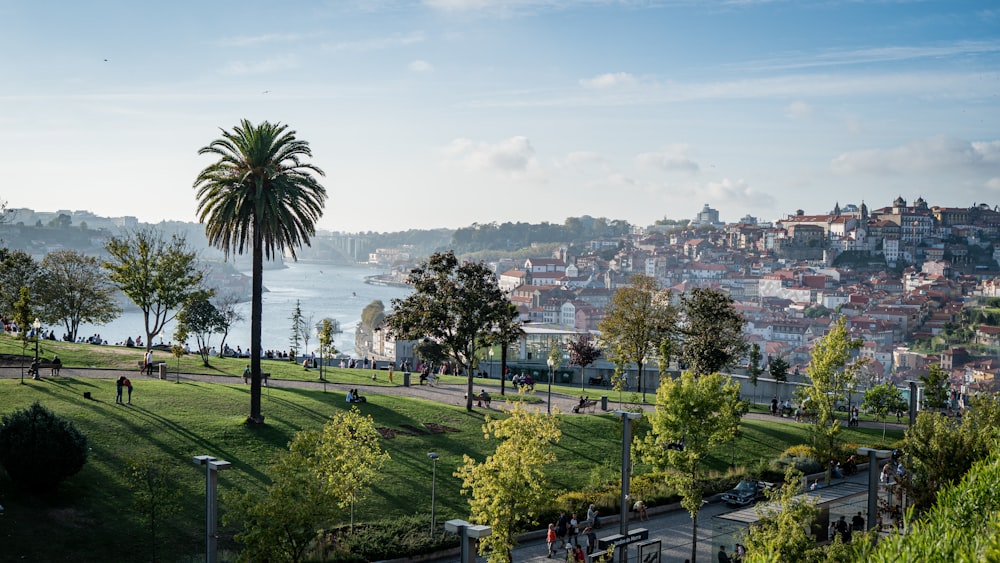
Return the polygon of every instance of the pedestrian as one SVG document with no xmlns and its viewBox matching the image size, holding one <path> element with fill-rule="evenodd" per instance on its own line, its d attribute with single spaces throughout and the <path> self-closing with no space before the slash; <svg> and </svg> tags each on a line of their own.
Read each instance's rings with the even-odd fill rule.
<svg viewBox="0 0 1000 563">
<path fill-rule="evenodd" d="M 244 385 L 245 384 L 247 384 L 250 378 L 251 374 L 250 366 L 248 365 L 244 368 L 243 374 L 242 376 Z"/>
<path fill-rule="evenodd" d="M 734 563 L 741 563 L 746 555 L 746 548 L 740 543 L 735 544 L 733 559 Z"/>
<path fill-rule="evenodd" d="M 731 560 L 725 550 L 725 545 L 720 545 L 718 556 L 718 563 L 731 563 Z"/>
<path fill-rule="evenodd" d="M 116 381 L 116 401 L 115 399 L 116 404 L 123 402 L 123 397 L 122 399 L 124 383 L 126 379 L 124 375 L 121 375 Z"/>
<path fill-rule="evenodd" d="M 133 388 L 131 381 L 126 377 L 123 383 L 127 390 L 127 404 L 131 405 L 131 399 Z"/>
<path fill-rule="evenodd" d="M 587 520 L 592 528 L 600 528 L 600 521 L 599 512 L 595 505 L 596 504 L 590 504 L 587 513 Z"/>
<path fill-rule="evenodd" d="M 852 517 L 852 527 L 853 531 L 864 531 L 865 524 L 865 520 L 860 510 L 856 515 Z"/>
<path fill-rule="evenodd" d="M 592 527 L 586 527 L 583 533 L 586 538 L 586 554 L 589 555 L 595 551 L 597 547 L 597 537 L 596 533 Z"/>
<path fill-rule="evenodd" d="M 546 537 L 548 552 L 547 558 L 552 558 L 554 552 L 554 548 L 557 536 L 554 524 L 553 523 L 549 523 Z"/>
<path fill-rule="evenodd" d="M 579 522 L 576 514 L 574 512 L 571 516 L 568 529 L 569 541 L 571 543 L 575 546 L 579 545 L 577 538 L 577 535 L 579 531 Z"/>
<path fill-rule="evenodd" d="M 144 368 L 143 372 L 147 375 L 152 375 L 153 363 L 153 357 L 152 350 L 150 349 L 146 351 L 144 358 Z"/>
<path fill-rule="evenodd" d="M 633 509 L 637 514 L 640 520 L 648 520 L 647 508 L 645 504 L 642 500 L 637 500 L 633 506 Z"/>
<path fill-rule="evenodd" d="M 568 530 L 568 519 L 564 511 L 560 510 L 556 523 L 556 534 L 560 543 L 559 549 L 563 549 L 566 544 L 565 540 Z"/>
<path fill-rule="evenodd" d="M 393 382 L 394 363 L 393 362 L 389 362 L 388 367 L 388 379 L 390 384 L 394 383 Z"/>
</svg>

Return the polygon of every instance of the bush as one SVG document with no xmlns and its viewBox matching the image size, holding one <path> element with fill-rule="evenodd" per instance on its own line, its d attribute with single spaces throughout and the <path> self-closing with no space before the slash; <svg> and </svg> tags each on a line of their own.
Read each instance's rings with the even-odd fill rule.
<svg viewBox="0 0 1000 563">
<path fill-rule="evenodd" d="M 357 561 L 374 561 L 405 556 L 415 556 L 432 553 L 459 545 L 459 539 L 456 535 L 444 533 L 442 522 L 438 521 L 438 527 L 432 539 L 429 531 L 430 515 L 417 514 L 412 516 L 375 521 L 355 525 L 353 535 L 349 531 L 349 527 L 343 526 L 339 527 L 328 536 L 328 543 L 335 544 L 330 560 L 342 563 Z"/>
<path fill-rule="evenodd" d="M 812 449 L 806 445 L 796 445 L 788 448 L 776 459 L 771 462 L 770 469 L 772 473 L 779 473 L 783 475 L 787 466 L 792 465 L 797 470 L 804 474 L 808 474 L 817 473 L 823 470 L 824 466 L 812 456 Z"/>
<path fill-rule="evenodd" d="M 79 472 L 87 460 L 87 438 L 69 421 L 59 417 L 36 402 L 31 407 L 4 416 L 0 422 L 0 462 L 12 481 L 30 491 L 37 492 L 52 490 L 63 480 Z"/>
</svg>

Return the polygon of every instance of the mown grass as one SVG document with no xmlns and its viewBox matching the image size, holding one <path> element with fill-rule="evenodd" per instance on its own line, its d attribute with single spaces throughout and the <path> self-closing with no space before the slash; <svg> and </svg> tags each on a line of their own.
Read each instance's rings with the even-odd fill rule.
<svg viewBox="0 0 1000 563">
<path fill-rule="evenodd" d="M 57 561 L 71 557 L 79 561 L 148 560 L 152 556 L 147 522 L 132 508 L 132 494 L 122 473 L 129 459 L 152 459 L 173 476 L 182 511 L 161 527 L 159 561 L 193 561 L 203 557 L 205 472 L 191 462 L 194 455 L 208 454 L 232 462 L 233 468 L 220 474 L 220 489 L 262 490 L 268 482 L 268 465 L 299 429 L 320 427 L 333 413 L 349 407 L 342 392 L 352 383 L 372 385 L 364 370 L 336 370 L 327 376 L 346 385 L 332 385 L 328 393 L 320 390 L 265 388 L 262 407 L 268 425 L 254 430 L 243 425 L 249 406 L 249 389 L 235 379 L 231 385 L 144 379 L 137 385 L 132 406 L 115 405 L 113 378 L 49 378 L 20 384 L 19 379 L 0 379 L 0 415 L 28 406 L 35 401 L 71 420 L 89 437 L 91 456 L 84 469 L 53 493 L 39 497 L 20 493 L 6 478 L 0 478 L 0 503 L 6 508 L 0 522 L 3 539 L 0 560 Z M 436 502 L 438 521 L 468 516 L 466 501 L 453 474 L 465 454 L 481 460 L 493 450 L 493 444 L 482 435 L 483 412 L 409 398 L 368 393 L 369 402 L 357 406 L 380 426 L 397 432 L 381 442 L 393 459 L 386 467 L 384 478 L 357 508 L 357 520 L 430 513 L 431 468 L 427 452 L 439 453 Z M 621 449 L 621 425 L 612 415 L 562 416 L 563 437 L 556 449 L 560 460 L 550 468 L 554 496 L 561 490 L 577 490 L 591 483 L 595 477 L 608 478 L 617 474 Z M 741 436 L 733 445 L 722 446 L 711 459 L 712 468 L 723 471 L 732 464 L 747 465 L 777 456 L 785 447 L 806 441 L 806 424 L 745 420 Z M 87 357 L 103 363 L 106 354 L 123 356 L 123 366 L 132 368 L 139 351 L 54 342 L 52 347 L 68 366 L 81 365 Z M 881 438 L 881 429 L 845 430 L 845 439 L 864 444 L 876 443 Z M 246 360 L 219 359 L 212 367 L 238 378 Z M 301 367 L 287 362 L 287 378 L 306 377 Z M 232 529 L 222 529 L 220 546 L 232 548 Z M 444 426 L 453 431 L 430 433 L 427 424 Z M 12 353 L 3 348 L 5 338 L 0 337 L 0 353 Z M 95 400 L 85 400 L 82 395 L 89 390 Z M 445 382 L 464 382 L 462 378 L 445 378 Z M 476 385 L 499 382 L 478 380 Z M 650 469 L 640 464 L 637 473 Z"/>
</svg>

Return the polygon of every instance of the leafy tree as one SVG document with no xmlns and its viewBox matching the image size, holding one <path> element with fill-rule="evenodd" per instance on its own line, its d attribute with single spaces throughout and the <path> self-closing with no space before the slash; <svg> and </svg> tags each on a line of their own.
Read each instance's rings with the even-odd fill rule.
<svg viewBox="0 0 1000 563">
<path fill-rule="evenodd" d="M 145 228 L 127 232 L 119 237 L 113 237 L 106 242 L 105 248 L 109 256 L 103 263 L 109 278 L 143 313 L 146 337 L 146 350 L 150 349 L 154 337 L 159 334 L 165 324 L 173 319 L 189 293 L 200 287 L 203 275 L 196 267 L 196 254 L 181 235 L 172 235 L 169 241 L 158 231 L 153 228 Z"/>
<path fill-rule="evenodd" d="M 508 311 L 501 318 L 494 327 L 486 341 L 488 345 L 496 345 L 500 347 L 501 355 L 501 376 L 500 385 L 501 395 L 505 395 L 505 389 L 508 351 L 509 346 L 517 342 L 525 334 L 515 305 L 508 302 L 507 307 Z"/>
<path fill-rule="evenodd" d="M 427 339 L 417 342 L 414 346 L 414 355 L 423 362 L 433 364 L 437 364 L 446 361 L 448 356 L 443 347 L 437 342 Z"/>
<path fill-rule="evenodd" d="M 380 437 L 370 416 L 362 415 L 357 408 L 336 413 L 320 430 L 306 430 L 298 432 L 272 468 L 272 481 L 263 497 L 259 499 L 248 493 L 232 492 L 225 499 L 235 508 L 223 518 L 226 523 L 240 523 L 242 529 L 234 537 L 245 546 L 240 560 L 257 561 L 268 560 L 301 561 L 310 545 L 318 539 L 321 531 L 330 525 L 350 507 L 353 521 L 353 507 L 382 476 L 382 467 L 390 458 L 380 445 Z"/>
<path fill-rule="evenodd" d="M 225 320 L 222 314 L 210 301 L 210 292 L 204 291 L 198 291 L 191 294 L 185 301 L 183 308 L 177 315 L 177 327 L 182 327 L 187 335 L 191 334 L 195 336 L 196 346 L 204 366 L 210 366 L 211 347 L 210 342 L 212 334 L 222 332 Z M 184 342 L 178 339 L 178 344 Z"/>
<path fill-rule="evenodd" d="M 85 323 L 101 325 L 112 321 L 119 316 L 122 310 L 117 301 L 114 288 L 103 271 L 97 258 L 85 255 L 77 251 L 66 250 L 53 252 L 44 257 L 40 266 L 44 283 L 36 283 L 34 293 L 38 302 L 39 317 L 48 324 L 63 323 L 71 342 L 75 342 L 80 324 Z"/>
<path fill-rule="evenodd" d="M 868 388 L 865 393 L 861 408 L 875 414 L 876 418 L 881 418 L 883 422 L 883 439 L 885 439 L 887 418 L 890 412 L 907 410 L 907 405 L 900 390 L 893 384 L 888 382 Z"/>
<path fill-rule="evenodd" d="M 20 298 L 20 287 L 35 288 L 35 280 L 39 273 L 39 266 L 31 256 L 22 250 L 12 250 L 5 248 L 0 248 L 0 311 L 13 311 L 15 302 Z"/>
<path fill-rule="evenodd" d="M 584 333 L 579 335 L 576 339 L 570 340 L 567 344 L 569 355 L 570 364 L 579 366 L 581 370 L 581 390 L 585 389 L 585 368 L 597 361 L 601 356 L 601 351 L 593 342 L 593 337 L 588 333 Z"/>
<path fill-rule="evenodd" d="M 718 446 L 732 440 L 739 427 L 742 409 L 739 384 L 718 372 L 697 376 L 691 372 L 685 372 L 677 379 L 662 377 L 656 397 L 655 411 L 650 418 L 652 428 L 640 447 L 643 458 L 659 467 L 668 467 L 667 481 L 682 497 L 681 504 L 690 514 L 692 521 L 692 561 L 696 560 L 697 544 L 698 512 L 702 504 L 703 494 L 702 480 L 710 453 Z M 680 450 L 668 446 L 679 443 L 684 444 Z"/>
<path fill-rule="evenodd" d="M 0 463 L 11 480 L 29 491 L 44 492 L 53 490 L 64 480 L 78 473 L 86 463 L 89 449 L 86 436 L 70 421 L 56 415 L 36 402 L 31 406 L 0 418 Z"/>
<path fill-rule="evenodd" d="M 18 329 L 18 337 L 22 346 L 22 362 L 21 366 L 22 372 L 22 383 L 23 381 L 23 361 L 29 340 L 28 335 L 28 330 L 32 323 L 34 307 L 29 288 L 22 286 L 19 290 L 19 297 L 15 302 L 13 306 L 13 320 Z M 33 335 L 33 341 L 37 342 L 39 337 L 38 333 Z"/>
<path fill-rule="evenodd" d="M 630 286 L 620 288 L 615 291 L 605 311 L 605 315 L 599 324 L 604 349 L 609 350 L 613 362 L 623 367 L 628 363 L 633 363 L 637 366 L 638 378 L 638 391 L 645 396 L 642 378 L 642 368 L 647 356 L 657 352 L 661 341 L 669 338 L 673 332 L 675 321 L 675 312 L 670 303 L 670 293 L 660 289 L 655 279 L 641 274 L 632 276 Z"/>
<path fill-rule="evenodd" d="M 753 343 L 750 347 L 749 358 L 747 364 L 748 381 L 754 386 L 754 395 L 753 402 L 757 404 L 757 398 L 756 394 L 759 378 L 763 372 L 763 368 L 761 364 L 763 358 L 759 344 Z"/>
<path fill-rule="evenodd" d="M 153 561 L 157 561 L 158 526 L 163 520 L 181 511 L 180 494 L 175 478 L 170 469 L 175 466 L 170 459 L 131 459 L 126 461 L 124 477 L 133 494 L 132 499 L 133 508 L 147 519 L 149 524 L 151 557 Z"/>
<path fill-rule="evenodd" d="M 786 468 L 784 483 L 780 488 L 767 492 L 769 502 L 759 504 L 754 508 L 759 520 L 744 531 L 742 541 L 747 549 L 747 555 L 744 560 L 748 563 L 765 563 L 777 561 L 804 561 L 808 552 L 815 548 L 815 541 L 809 533 L 809 528 L 820 512 L 816 507 L 816 501 L 800 494 L 801 490 L 802 475 L 792 464 Z"/>
<path fill-rule="evenodd" d="M 487 416 L 483 427 L 484 439 L 495 438 L 498 442 L 494 453 L 480 463 L 465 454 L 463 465 L 458 468 L 454 475 L 462 480 L 462 493 L 468 495 L 472 522 L 492 526 L 492 534 L 480 541 L 490 563 L 509 563 L 512 559 L 512 550 L 517 545 L 516 537 L 524 525 L 531 523 L 552 495 L 544 468 L 556 461 L 555 448 L 561 437 L 557 418 L 526 411 L 523 401 L 510 404 L 509 416 L 496 420 Z"/>
<path fill-rule="evenodd" d="M 787 382 L 787 376 L 790 366 L 786 360 L 780 356 L 771 359 L 768 366 L 769 373 L 776 382 L 782 383 Z"/>
<path fill-rule="evenodd" d="M 927 373 L 920 376 L 920 381 L 924 384 L 923 401 L 923 408 L 931 410 L 940 410 L 945 409 L 948 405 L 949 394 L 948 381 L 948 373 L 938 364 L 931 364 L 928 369 Z"/>
<path fill-rule="evenodd" d="M 302 162 L 302 158 L 313 156 L 308 143 L 299 139 L 284 125 L 264 122 L 256 126 L 246 119 L 231 131 L 223 131 L 223 137 L 200 149 L 198 154 L 210 154 L 220 159 L 200 172 L 193 184 L 197 192 L 199 221 L 205 223 L 208 243 L 223 250 L 224 254 L 252 252 L 251 341 L 251 395 L 249 423 L 263 424 L 264 418 L 261 413 L 261 338 L 263 279 L 263 262 L 288 251 L 294 260 L 296 246 L 309 243 L 328 196 L 313 174 L 323 176 L 323 171 L 314 165 Z"/>
<path fill-rule="evenodd" d="M 325 359 L 330 357 L 337 353 L 334 343 L 335 326 L 333 320 L 325 317 L 319 324 L 319 328 L 317 337 L 320 347 L 320 378 L 323 378 L 322 370 L 325 363 Z"/>
<path fill-rule="evenodd" d="M 694 374 L 698 376 L 723 371 L 733 367 L 746 355 L 747 345 L 743 329 L 746 320 L 735 310 L 732 298 L 717 290 L 708 288 L 695 288 L 689 293 L 681 297 L 681 320 L 678 324 L 678 332 L 680 336 L 680 358 Z"/>
<path fill-rule="evenodd" d="M 228 335 L 233 325 L 244 321 L 245 317 L 238 307 L 240 300 L 239 296 L 233 293 L 228 293 L 216 299 L 214 303 L 222 318 L 222 322 L 220 326 L 222 337 L 219 346 L 219 355 L 222 356 Z"/>
<path fill-rule="evenodd" d="M 509 302 L 490 269 L 484 263 L 460 262 L 451 251 L 432 255 L 428 261 L 412 269 L 407 282 L 414 287 L 414 293 L 402 299 L 392 299 L 393 312 L 385 318 L 385 324 L 396 337 L 408 340 L 428 338 L 439 343 L 450 357 L 459 365 L 466 366 L 467 384 L 466 398 L 468 411 L 473 410 L 473 363 L 479 342 L 487 342 L 494 326 L 502 325 L 515 315 L 508 306 Z"/>
<path fill-rule="evenodd" d="M 813 348 L 811 359 L 806 371 L 811 384 L 803 389 L 810 410 L 816 412 L 815 422 L 810 425 L 810 435 L 811 445 L 818 459 L 824 461 L 835 458 L 840 452 L 840 420 L 835 417 L 837 402 L 845 398 L 848 390 L 854 383 L 856 371 L 864 364 L 864 358 L 849 364 L 852 351 L 860 348 L 862 342 L 849 337 L 844 316 L 833 323 L 828 334 L 818 340 Z M 826 477 L 829 481 L 829 467 Z"/>
</svg>

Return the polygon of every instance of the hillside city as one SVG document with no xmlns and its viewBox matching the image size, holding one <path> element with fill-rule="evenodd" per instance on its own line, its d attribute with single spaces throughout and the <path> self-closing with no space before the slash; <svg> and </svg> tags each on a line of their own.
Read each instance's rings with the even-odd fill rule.
<svg viewBox="0 0 1000 563">
<path fill-rule="evenodd" d="M 865 342 L 859 353 L 867 359 L 868 382 L 904 382 L 925 374 L 928 366 L 938 363 L 949 375 L 954 399 L 995 390 L 1000 369 L 995 351 L 1000 344 L 1000 326 L 988 319 L 971 327 L 970 306 L 978 299 L 1000 297 L 1000 212 L 983 203 L 964 208 L 931 206 L 920 197 L 911 204 L 899 196 L 890 205 L 879 208 L 836 204 L 830 213 L 807 215 L 802 210 L 769 224 L 748 216 L 735 223 L 721 223 L 718 212 L 706 204 L 694 220 L 636 229 L 624 237 L 592 239 L 575 251 L 558 244 L 552 254 L 519 260 L 503 259 L 490 263 L 526 325 L 527 336 L 516 361 L 527 361 L 529 368 L 543 368 L 551 338 L 571 339 L 577 333 L 596 331 L 611 294 L 634 274 L 650 276 L 676 295 L 695 287 L 717 288 L 732 297 L 747 322 L 748 342 L 757 343 L 767 359 L 782 357 L 791 367 L 790 373 L 804 373 L 813 341 L 827 333 L 833 311 L 845 315 L 851 336 Z M 410 348 L 398 348 L 383 331 L 359 336 L 362 350 L 387 361 L 409 360 Z M 389 264 L 407 255 L 407 249 L 385 248 L 370 253 L 370 262 Z M 397 267 L 395 282 L 404 280 L 409 267 Z"/>
</svg>

